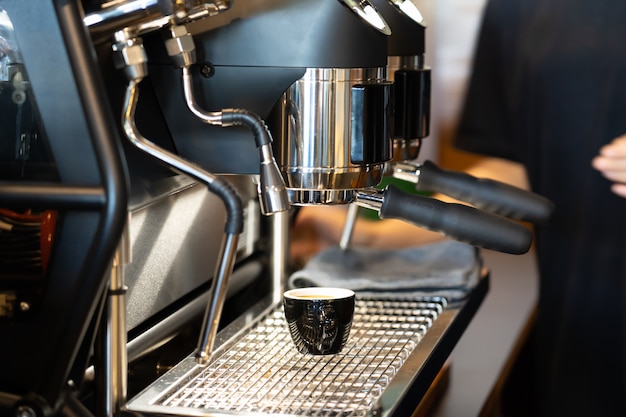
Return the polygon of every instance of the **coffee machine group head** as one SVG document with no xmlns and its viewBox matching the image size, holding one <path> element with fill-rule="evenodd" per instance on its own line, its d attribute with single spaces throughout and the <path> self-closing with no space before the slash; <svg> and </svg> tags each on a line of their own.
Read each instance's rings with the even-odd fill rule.
<svg viewBox="0 0 626 417">
<path fill-rule="evenodd" d="M 379 185 L 389 161 L 410 161 L 418 157 L 422 139 L 429 135 L 430 109 L 430 71 L 425 65 L 425 28 L 424 19 L 413 0 L 375 0 L 368 2 L 343 2 L 380 32 L 370 34 L 386 42 L 375 52 L 380 60 L 378 64 L 360 63 L 361 57 L 356 58 L 352 65 L 363 65 L 359 68 L 342 62 L 342 67 L 307 68 L 304 76 L 291 85 L 282 96 L 274 110 L 279 121 L 276 125 L 281 144 L 275 148 L 277 157 L 288 186 L 292 205 L 354 203 L 358 191 Z M 371 45 L 371 41 L 358 34 L 353 40 L 355 45 Z M 354 36 L 349 33 L 338 35 L 345 37 Z"/>
<path fill-rule="evenodd" d="M 272 148 L 289 196 L 289 202 L 294 205 L 323 204 L 339 204 L 353 202 L 355 190 L 376 186 L 382 178 L 385 163 L 392 158 L 390 125 L 393 109 L 391 85 L 386 76 L 388 40 L 391 30 L 382 16 L 369 1 L 336 0 L 332 1 L 301 0 L 240 3 L 221 16 L 227 24 L 208 30 L 207 24 L 216 24 L 212 19 L 187 25 L 198 45 L 198 64 L 190 70 L 199 73 L 194 87 L 198 92 L 198 99 L 223 108 L 244 106 L 258 114 L 266 121 L 273 136 Z M 198 140 L 193 134 L 174 134 L 175 145 L 182 155 L 193 155 L 195 160 L 215 172 L 256 174 L 259 168 L 249 162 L 250 140 L 245 138 L 246 132 L 234 129 L 206 141 Z M 190 126 L 173 111 L 168 116 L 174 124 L 181 127 L 173 132 L 190 132 Z M 160 77 L 168 77 L 166 68 L 159 67 L 150 73 Z M 207 152 L 207 142 L 224 153 Z M 223 153 L 237 154 L 237 159 L 226 161 Z"/>
<path fill-rule="evenodd" d="M 384 67 L 369 68 L 311 68 L 283 94 L 275 110 L 281 130 L 278 136 L 281 140 L 276 148 L 278 161 L 287 184 L 291 204 L 339 204 L 353 201 L 356 190 L 375 186 L 381 181 L 385 163 L 391 158 L 391 140 L 388 122 L 391 111 L 391 85 L 386 80 Z"/>
</svg>

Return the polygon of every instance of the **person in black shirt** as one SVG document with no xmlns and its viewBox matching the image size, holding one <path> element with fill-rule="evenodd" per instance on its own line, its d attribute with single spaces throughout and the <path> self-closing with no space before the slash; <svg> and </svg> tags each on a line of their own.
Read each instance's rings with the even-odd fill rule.
<svg viewBox="0 0 626 417">
<path fill-rule="evenodd" d="M 602 147 L 600 153 L 592 162 L 593 167 L 600 171 L 608 179 L 615 182 L 611 186 L 611 191 L 622 197 L 626 198 L 626 135 L 622 135 L 614 140 L 609 144 Z"/>
<path fill-rule="evenodd" d="M 535 228 L 540 281 L 537 315 L 531 345 L 534 375 L 530 382 L 537 400 L 532 416 L 626 416 L 626 198 L 626 162 L 626 69 L 626 2 L 614 0 L 575 1 L 569 0 L 489 0 L 485 8 L 464 105 L 458 124 L 454 144 L 458 149 L 520 162 L 526 169 L 531 190 L 555 202 L 554 216 L 549 223 Z"/>
</svg>

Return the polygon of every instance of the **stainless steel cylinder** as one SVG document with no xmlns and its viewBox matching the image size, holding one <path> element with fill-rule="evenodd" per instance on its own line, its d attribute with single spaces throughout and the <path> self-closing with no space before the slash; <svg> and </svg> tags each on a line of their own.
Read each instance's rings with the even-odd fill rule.
<svg viewBox="0 0 626 417">
<path fill-rule="evenodd" d="M 360 139 L 355 139 L 361 129 L 358 125 L 364 118 L 360 111 L 386 111 L 388 103 L 378 103 L 367 106 L 356 105 L 359 86 L 381 86 L 385 84 L 386 68 L 349 69 L 321 69 L 307 69 L 303 77 L 297 81 L 285 92 L 278 105 L 279 123 L 282 131 L 275 135 L 274 141 L 275 155 L 287 186 L 291 204 L 301 205 L 350 203 L 354 198 L 356 190 L 377 185 L 382 177 L 385 161 L 378 157 L 370 158 L 354 158 L 355 147 L 361 147 Z M 389 135 L 382 134 L 374 138 L 370 134 L 365 142 L 374 142 L 373 147 L 388 147 L 391 155 L 391 140 Z M 380 100 L 375 96 L 372 101 L 385 100 L 383 93 Z M 377 115 L 383 118 L 387 115 Z"/>
</svg>

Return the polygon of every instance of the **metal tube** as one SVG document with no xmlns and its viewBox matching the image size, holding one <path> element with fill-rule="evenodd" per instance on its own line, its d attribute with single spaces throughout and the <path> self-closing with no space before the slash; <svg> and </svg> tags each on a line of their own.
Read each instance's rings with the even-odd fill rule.
<svg viewBox="0 0 626 417">
<path fill-rule="evenodd" d="M 174 0 L 165 1 L 159 0 L 121 0 L 105 2 L 99 10 L 87 10 L 86 15 L 83 19 L 84 25 L 89 29 L 92 36 L 96 41 L 106 39 L 112 34 L 120 30 L 129 30 L 135 35 L 144 34 L 154 30 L 160 29 L 170 24 L 174 20 L 180 22 L 197 20 L 208 16 L 212 16 L 229 9 L 231 5 L 231 0 L 198 0 L 191 2 L 181 2 Z"/>
<path fill-rule="evenodd" d="M 214 125 L 222 125 L 222 112 L 206 112 L 198 106 L 193 95 L 193 86 L 192 77 L 188 66 L 182 67 L 182 76 L 184 95 L 188 107 L 192 112 L 193 114 L 206 123 Z"/>
<path fill-rule="evenodd" d="M 228 232 L 219 257 L 220 261 L 216 267 L 216 273 L 213 279 L 211 300 L 207 306 L 204 323 L 196 357 L 198 362 L 203 364 L 208 361 L 213 345 L 225 299 L 227 285 L 233 268 L 237 250 L 238 234 Z M 137 99 L 137 82 L 133 80 L 129 83 L 125 100 L 123 125 L 127 135 L 134 145 L 145 152 L 163 161 L 169 165 L 200 180 L 209 186 L 217 179 L 211 174 L 190 164 L 178 156 L 158 147 L 141 136 L 137 130 L 134 121 L 134 115 Z"/>
<path fill-rule="evenodd" d="M 135 21 L 140 18 L 143 19 L 153 18 L 163 16 L 159 9 L 159 0 L 128 0 L 121 2 L 108 2 L 107 5 L 98 10 L 88 13 L 83 20 L 86 26 L 92 29 L 96 29 L 102 26 L 123 28 L 129 21 Z"/>
<path fill-rule="evenodd" d="M 346 219 L 340 240 L 339 247 L 344 250 L 350 247 L 358 214 L 358 204 L 350 204 L 347 212 Z"/>
<path fill-rule="evenodd" d="M 272 280 L 272 300 L 278 303 L 282 298 L 282 294 L 286 287 L 287 274 L 285 268 L 287 263 L 289 242 L 289 212 L 280 212 L 275 214 L 270 218 L 271 224 L 271 249 L 270 272 Z"/>
<path fill-rule="evenodd" d="M 135 35 L 162 28 L 169 23 L 170 18 L 163 14 L 159 6 L 159 0 L 128 0 L 120 2 L 110 2 L 105 6 L 98 10 L 92 11 L 88 11 L 83 20 L 84 25 L 89 29 L 92 37 L 96 43 L 105 40 L 110 40 L 110 35 L 118 31 L 131 28 Z"/>
<path fill-rule="evenodd" d="M 211 184 L 216 180 L 215 176 L 203 170 L 192 165 L 179 156 L 159 147 L 150 141 L 146 139 L 139 133 L 134 121 L 134 117 L 138 95 L 137 87 L 139 83 L 135 80 L 131 80 L 127 88 L 124 105 L 123 127 L 127 137 L 138 148 L 148 154 L 162 161 L 168 165 L 181 172 L 188 174 L 206 184 Z"/>
<path fill-rule="evenodd" d="M 226 233 L 212 285 L 212 295 L 206 310 L 205 318 L 197 354 L 198 363 L 206 363 L 210 356 L 224 303 L 229 279 L 236 259 L 238 236 L 243 227 L 241 200 L 228 183 L 217 177 L 190 163 L 177 155 L 159 147 L 142 136 L 136 127 L 134 118 L 138 97 L 138 84 L 145 74 L 145 53 L 140 42 L 121 39 L 117 48 L 121 55 L 119 68 L 124 68 L 130 80 L 126 92 L 123 111 L 122 123 L 126 135 L 133 145 L 148 154 L 164 162 L 174 169 L 187 174 L 204 183 L 210 191 L 214 192 L 224 201 L 228 214 Z M 141 48 L 131 54 L 123 48 Z M 128 66 L 135 69 L 128 71 Z M 129 57 L 134 59 L 124 59 Z"/>
<path fill-rule="evenodd" d="M 104 360 L 105 364 L 105 384 L 104 388 L 106 415 L 112 417 L 117 416 L 121 409 L 125 405 L 127 393 L 127 375 L 128 361 L 127 356 L 126 295 L 127 290 L 124 277 L 124 267 L 130 260 L 129 230 L 125 229 L 119 246 L 113 259 L 107 304 L 107 316 L 105 344 L 104 350 L 105 354 Z"/>
<path fill-rule="evenodd" d="M 223 240 L 219 259 L 223 260 L 217 265 L 211 287 L 210 301 L 207 307 L 195 356 L 196 360 L 199 364 L 204 364 L 208 363 L 214 344 L 226 296 L 228 282 L 231 275 L 236 257 L 237 249 L 238 235 L 232 234 L 227 234 Z"/>
<path fill-rule="evenodd" d="M 368 190 L 364 190 L 357 192 L 355 200 L 355 204 L 379 212 L 381 208 L 384 201 L 384 192 L 376 189 L 372 189 Z"/>
</svg>

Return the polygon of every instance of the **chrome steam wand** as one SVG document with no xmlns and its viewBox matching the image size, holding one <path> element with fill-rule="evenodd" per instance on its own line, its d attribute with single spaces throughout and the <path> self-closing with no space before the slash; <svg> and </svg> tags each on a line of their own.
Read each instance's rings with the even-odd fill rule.
<svg viewBox="0 0 626 417">
<path fill-rule="evenodd" d="M 227 216 L 225 234 L 210 291 L 210 301 L 205 312 L 204 321 L 195 356 L 198 363 L 206 365 L 211 355 L 226 295 L 227 285 L 233 270 L 236 254 L 238 238 L 243 228 L 243 208 L 241 199 L 233 187 L 224 179 L 209 173 L 179 156 L 159 147 L 141 135 L 135 124 L 135 112 L 138 99 L 138 85 L 147 74 L 147 57 L 140 38 L 135 38 L 125 31 L 120 31 L 115 34 L 116 41 L 113 46 L 113 58 L 117 69 L 123 69 L 129 81 L 126 91 L 122 121 L 125 134 L 134 146 L 178 171 L 188 175 L 205 184 L 209 190 L 219 196 L 226 206 Z"/>
<path fill-rule="evenodd" d="M 253 132 L 260 155 L 260 177 L 258 187 L 259 199 L 262 213 L 268 215 L 288 210 L 290 206 L 285 184 L 273 154 L 271 145 L 272 141 L 271 134 L 262 119 L 252 112 L 244 109 L 225 109 L 215 112 L 207 112 L 199 107 L 193 95 L 193 83 L 190 66 L 196 62 L 195 44 L 191 35 L 183 25 L 175 25 L 170 27 L 167 33 L 169 37 L 165 42 L 166 49 L 174 64 L 182 69 L 182 77 L 185 100 L 190 111 L 205 123 L 224 127 L 237 126 L 245 126 Z"/>
</svg>

